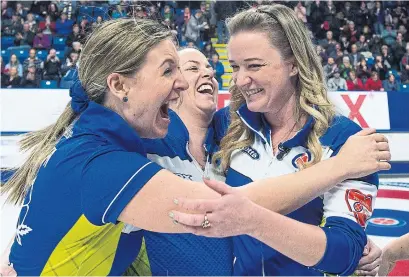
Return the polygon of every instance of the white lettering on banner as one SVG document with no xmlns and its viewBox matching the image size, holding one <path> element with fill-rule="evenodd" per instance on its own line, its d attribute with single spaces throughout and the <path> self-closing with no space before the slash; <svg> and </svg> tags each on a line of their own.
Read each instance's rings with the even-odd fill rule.
<svg viewBox="0 0 409 277">
<path fill-rule="evenodd" d="M 354 91 L 345 91 L 337 92 L 333 91 L 328 93 L 330 99 L 336 107 L 338 112 L 354 121 L 363 128 L 371 127 L 380 130 L 390 130 L 389 112 L 387 92 L 376 92 Z M 230 93 L 222 90 L 219 94 L 219 108 L 228 105 L 229 101 L 226 100 L 230 98 Z"/>
</svg>

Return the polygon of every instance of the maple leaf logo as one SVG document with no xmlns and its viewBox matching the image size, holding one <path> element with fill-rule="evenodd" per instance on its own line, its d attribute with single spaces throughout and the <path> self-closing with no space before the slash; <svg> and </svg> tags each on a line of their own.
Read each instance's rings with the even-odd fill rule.
<svg viewBox="0 0 409 277">
<path fill-rule="evenodd" d="M 27 234 L 33 230 L 28 226 L 24 224 L 20 224 L 17 228 L 16 235 L 16 239 L 19 245 L 22 245 L 21 240 L 21 236 L 23 236 Z"/>
</svg>

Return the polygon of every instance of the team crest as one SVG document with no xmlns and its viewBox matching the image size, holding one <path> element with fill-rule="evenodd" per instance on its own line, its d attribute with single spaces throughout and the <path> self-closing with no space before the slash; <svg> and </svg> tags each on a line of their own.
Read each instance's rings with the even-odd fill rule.
<svg viewBox="0 0 409 277">
<path fill-rule="evenodd" d="M 365 227 L 367 221 L 371 216 L 373 211 L 372 206 L 372 195 L 366 195 L 360 191 L 355 189 L 348 189 L 347 191 L 346 189 L 345 199 L 347 204 L 350 211 L 353 212 L 354 216 L 359 224 L 363 227 Z"/>
<path fill-rule="evenodd" d="M 246 153 L 251 158 L 254 160 L 259 160 L 260 156 L 260 154 L 253 148 L 249 146 L 242 148 L 242 152 Z"/>
<path fill-rule="evenodd" d="M 295 156 L 292 160 L 292 164 L 294 167 L 299 169 L 304 168 L 305 164 L 306 164 L 311 161 L 311 155 L 309 151 L 302 153 Z"/>
</svg>

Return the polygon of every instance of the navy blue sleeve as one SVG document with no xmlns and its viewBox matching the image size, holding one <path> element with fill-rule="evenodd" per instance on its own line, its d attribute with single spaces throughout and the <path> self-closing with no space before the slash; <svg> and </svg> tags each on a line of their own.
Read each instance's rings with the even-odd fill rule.
<svg viewBox="0 0 409 277">
<path fill-rule="evenodd" d="M 226 135 L 230 122 L 230 111 L 229 106 L 228 106 L 221 109 L 216 112 L 213 118 L 213 123 L 215 131 L 215 137 L 218 142 L 220 142 L 222 138 Z"/>
<path fill-rule="evenodd" d="M 92 224 L 101 225 L 108 223 L 116 223 L 118 218 L 122 211 L 143 186 L 162 168 L 141 155 L 133 152 L 115 151 L 100 154 L 95 156 L 88 162 L 83 171 L 82 180 L 81 197 L 83 213 Z"/>
</svg>

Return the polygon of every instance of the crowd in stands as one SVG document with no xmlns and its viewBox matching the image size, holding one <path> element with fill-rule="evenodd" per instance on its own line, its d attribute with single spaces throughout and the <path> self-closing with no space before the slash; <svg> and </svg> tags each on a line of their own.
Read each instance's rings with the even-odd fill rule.
<svg viewBox="0 0 409 277">
<path fill-rule="evenodd" d="M 48 82 L 62 88 L 68 88 L 72 82 L 73 72 L 88 34 L 105 20 L 127 17 L 148 18 L 159 21 L 175 33 L 181 46 L 195 47 L 200 49 L 209 60 L 214 69 L 216 78 L 222 88 L 222 77 L 226 72 L 218 53 L 213 46 L 210 38 L 217 38 L 217 43 L 222 44 L 228 42 L 229 36 L 224 20 L 238 10 L 251 6 L 255 7 L 261 4 L 271 4 L 273 1 L 208 1 L 202 2 L 188 1 L 127 1 L 121 0 L 99 1 L 60 1 L 24 1 L 20 2 L 2 1 L 1 29 L 2 44 L 1 67 L 2 81 L 0 86 L 8 88 L 31 88 L 42 87 L 43 82 Z M 401 1 L 317 1 L 274 1 L 292 8 L 309 29 L 316 46 L 317 55 L 321 59 L 328 88 L 334 90 L 399 91 L 403 84 L 409 84 L 409 24 L 408 20 L 409 2 Z"/>
</svg>

